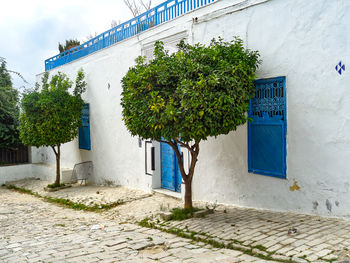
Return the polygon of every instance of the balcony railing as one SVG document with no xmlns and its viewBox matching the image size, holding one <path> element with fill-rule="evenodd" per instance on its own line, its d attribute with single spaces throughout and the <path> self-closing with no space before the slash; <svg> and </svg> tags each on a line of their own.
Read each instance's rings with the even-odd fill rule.
<svg viewBox="0 0 350 263">
<path fill-rule="evenodd" d="M 213 2 L 217 0 L 169 0 L 144 13 L 103 33 L 80 45 L 70 49 L 57 55 L 45 60 L 45 71 L 52 69 L 65 64 L 112 45 L 146 30 L 150 28 L 171 20 L 184 14 Z"/>
</svg>

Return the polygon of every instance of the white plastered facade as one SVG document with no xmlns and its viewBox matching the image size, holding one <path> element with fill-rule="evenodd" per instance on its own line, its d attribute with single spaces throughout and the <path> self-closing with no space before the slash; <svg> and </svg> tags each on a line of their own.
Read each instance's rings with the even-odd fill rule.
<svg viewBox="0 0 350 263">
<path fill-rule="evenodd" d="M 115 45 L 49 71 L 51 75 L 60 71 L 75 79 L 76 72 L 81 68 L 85 70 L 88 86 L 84 98 L 90 105 L 91 151 L 79 150 L 77 140 L 64 145 L 62 149 L 62 167 L 72 167 L 81 161 L 92 161 L 94 166 L 93 182 L 98 184 L 110 181 L 116 184 L 148 191 L 160 187 L 160 171 L 159 146 L 156 142 L 156 169 L 151 176 L 145 174 L 145 144 L 138 146 L 138 138 L 131 137 L 123 123 L 120 104 L 121 80 L 138 55 L 150 55 L 152 43 L 162 39 L 169 50 L 174 49 L 175 43 L 184 37 L 189 43 L 201 43 L 208 44 L 213 37 L 222 37 L 229 41 L 235 36 L 242 38 L 249 49 L 260 51 L 262 63 L 257 73 L 259 78 L 285 76 L 287 95 L 287 180 L 248 173 L 247 160 L 247 129 L 245 125 L 230 133 L 201 142 L 200 155 L 193 182 L 193 199 L 265 209 L 350 218 L 350 70 L 346 70 L 341 76 L 334 68 L 339 61 L 350 65 L 350 2 L 346 0 L 329 1 L 325 0 L 250 0 L 219 0 L 212 4 L 149 30 Z M 40 148 L 36 161 L 54 165 L 55 159 L 51 149 Z"/>
</svg>

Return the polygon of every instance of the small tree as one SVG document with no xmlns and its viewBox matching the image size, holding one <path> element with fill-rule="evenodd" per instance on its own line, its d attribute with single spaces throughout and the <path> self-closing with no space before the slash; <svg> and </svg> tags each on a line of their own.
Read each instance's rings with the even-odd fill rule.
<svg viewBox="0 0 350 263">
<path fill-rule="evenodd" d="M 136 65 L 129 70 L 122 80 L 123 89 L 121 103 L 123 110 L 123 119 L 127 128 L 133 136 L 139 136 L 145 139 L 150 139 L 169 144 L 176 154 L 181 175 L 185 185 L 185 208 L 192 209 L 192 180 L 199 153 L 200 142 L 211 136 L 215 137 L 221 134 L 227 134 L 246 122 L 249 99 L 253 96 L 255 89 L 253 82 L 255 78 L 255 72 L 259 63 L 257 51 L 251 51 L 244 48 L 242 40 L 236 38 L 231 42 L 225 42 L 220 38 L 217 42 L 214 38 L 209 46 L 198 44 L 193 46 L 182 42 L 178 45 L 179 51 L 170 55 L 165 49 L 160 41 L 155 44 L 154 58 L 147 65 L 142 57 L 137 58 Z M 186 148 L 192 156 L 187 174 L 183 165 L 183 159 L 178 146 Z"/>
<path fill-rule="evenodd" d="M 38 147 L 43 146 L 50 146 L 53 150 L 56 156 L 56 180 L 54 186 L 60 186 L 60 150 L 61 144 L 71 141 L 78 135 L 78 128 L 81 124 L 81 113 L 84 103 L 81 94 L 85 91 L 86 83 L 84 80 L 84 74 L 81 69 L 77 75 L 73 94 L 68 93 L 74 84 L 65 74 L 59 73 L 53 76 L 49 82 L 49 75 L 47 71 L 42 79 L 42 86 L 40 91 L 38 84 L 36 89 L 23 95 L 22 104 L 22 112 L 20 116 L 20 138 L 24 144 Z"/>
<path fill-rule="evenodd" d="M 80 45 L 80 41 L 79 41 L 75 39 L 70 39 L 65 41 L 65 44 L 63 44 L 59 43 L 58 46 L 59 52 L 61 53 L 68 50 L 72 48 Z"/>
</svg>

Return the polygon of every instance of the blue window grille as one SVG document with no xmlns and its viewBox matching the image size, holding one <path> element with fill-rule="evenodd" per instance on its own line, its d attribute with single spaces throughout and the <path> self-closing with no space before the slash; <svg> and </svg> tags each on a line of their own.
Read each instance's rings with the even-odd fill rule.
<svg viewBox="0 0 350 263">
<path fill-rule="evenodd" d="M 82 122 L 82 126 L 80 127 L 79 128 L 79 149 L 91 150 L 90 131 L 89 111 L 89 104 L 85 104 L 82 111 L 82 115 L 81 118 Z"/>
<path fill-rule="evenodd" d="M 286 84 L 285 77 L 275 77 L 277 78 L 263 79 L 255 81 L 256 91 L 255 97 L 251 100 L 248 115 L 251 119 L 251 122 L 248 122 L 248 172 L 258 174 L 266 175 L 281 178 L 286 178 L 286 134 L 287 130 L 286 105 Z"/>
</svg>

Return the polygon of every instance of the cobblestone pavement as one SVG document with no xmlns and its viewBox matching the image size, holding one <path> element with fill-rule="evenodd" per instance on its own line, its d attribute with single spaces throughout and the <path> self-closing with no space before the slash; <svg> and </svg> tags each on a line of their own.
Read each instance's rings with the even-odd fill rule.
<svg viewBox="0 0 350 263">
<path fill-rule="evenodd" d="M 227 249 L 215 249 L 208 245 L 190 242 L 190 240 L 182 238 L 156 230 L 141 227 L 134 224 L 122 223 L 117 220 L 110 219 L 110 214 L 104 214 L 71 210 L 47 203 L 38 198 L 0 188 L 0 262 L 202 262 L 266 262 L 263 260 L 246 255 L 241 252 Z M 91 226 L 99 224 L 104 226 L 104 230 L 91 230 Z"/>
<path fill-rule="evenodd" d="M 117 202 L 119 201 L 124 202 L 128 202 L 150 196 L 151 195 L 142 191 L 133 189 L 129 189 L 124 187 L 115 186 L 105 187 L 107 186 L 83 185 L 79 184 L 81 183 L 74 184 L 69 188 L 62 189 L 58 191 L 54 192 L 48 192 L 44 190 L 44 187 L 53 182 L 31 179 L 26 179 L 22 180 L 14 181 L 10 183 L 18 187 L 27 189 L 37 193 L 43 196 L 43 195 L 56 198 L 62 198 L 69 199 L 74 202 L 80 203 L 92 206 L 96 204 L 103 204 Z"/>
<path fill-rule="evenodd" d="M 273 253 L 272 258 L 285 259 L 291 258 L 298 262 L 305 262 L 305 259 L 311 262 L 325 262 L 329 261 L 350 262 L 350 221 L 290 213 L 285 213 L 235 207 L 227 208 L 218 210 L 213 214 L 207 215 L 203 218 L 193 218 L 183 221 L 159 222 L 155 224 L 166 229 L 178 229 L 188 233 L 198 233 L 198 236 L 204 235 L 204 238 L 210 238 L 225 243 L 230 241 L 243 247 L 250 248 L 258 247 L 261 253 Z"/>
<path fill-rule="evenodd" d="M 7 198 L 9 192 L 13 198 L 19 194 L 6 191 L 5 200 L 14 204 L 10 206 L 6 202 L 0 206 L 0 216 L 1 228 L 5 222 L 16 222 L 16 228 L 31 227 L 24 217 L 21 223 L 12 220 L 17 214 L 5 214 L 1 212 L 1 208 L 5 206 L 12 211 L 18 210 L 20 214 L 30 214 L 29 219 L 33 221 L 36 216 L 41 214 L 54 219 L 37 220 L 35 228 L 48 228 L 44 232 L 48 235 L 53 228 L 56 237 L 60 235 L 60 231 L 67 234 L 73 241 L 75 233 L 84 233 L 88 238 L 97 236 L 96 241 L 92 240 L 82 243 L 87 244 L 92 242 L 90 247 L 97 247 L 113 251 L 113 247 L 100 246 L 101 240 L 112 239 L 119 234 L 125 238 L 135 232 L 146 235 L 146 242 L 148 237 L 153 237 L 152 231 L 156 231 L 156 236 L 166 241 L 171 237 L 176 239 L 177 237 L 151 229 L 138 228 L 125 236 L 124 226 L 131 227 L 126 222 L 130 223 L 138 221 L 146 217 L 150 217 L 158 228 L 179 230 L 190 235 L 225 244 L 233 244 L 242 250 L 250 250 L 262 255 L 268 255 L 277 260 L 287 260 L 291 258 L 297 262 L 324 262 L 338 259 L 334 262 L 350 263 L 350 221 L 289 213 L 276 212 L 229 206 L 218 206 L 214 214 L 208 215 L 204 218 L 194 218 L 183 221 L 162 222 L 157 215 L 162 211 L 169 210 L 174 207 L 180 207 L 184 204 L 179 200 L 156 194 L 151 196 L 142 192 L 119 187 L 84 186 L 65 189 L 58 192 L 48 193 L 41 192 L 43 185 L 48 183 L 35 180 L 29 180 L 13 183 L 19 187 L 23 187 L 47 195 L 69 199 L 87 204 L 92 201 L 96 203 L 108 203 L 118 201 L 125 196 L 129 196 L 125 204 L 116 207 L 100 214 L 78 212 L 48 204 L 25 194 L 20 203 L 16 204 L 16 199 Z M 215 252 L 226 256 L 230 253 L 236 253 L 227 262 L 249 262 L 253 261 L 260 262 L 264 261 L 233 250 L 221 249 Z M 178 243 L 184 242 L 184 246 L 177 244 L 176 250 L 184 250 L 183 254 L 191 254 L 201 250 L 202 248 L 193 249 L 189 239 L 183 239 Z M 146 251 L 133 250 L 137 255 L 131 254 L 133 258 L 148 257 L 162 248 L 152 247 Z M 99 223 L 107 226 L 104 231 L 91 231 L 90 226 Z M 167 254 L 169 250 L 160 253 L 175 256 L 165 262 L 176 262 L 177 252 Z M 106 234 L 110 227 L 122 227 L 113 235 Z M 193 255 L 194 262 L 207 262 L 199 259 L 203 252 Z M 208 262 L 225 262 L 208 256 Z M 133 240 L 142 240 L 131 236 L 132 240 L 126 240 L 123 244 L 129 244 Z M 11 225 L 5 227 L 5 232 L 12 233 Z M 0 260 L 2 256 L 2 240 L 0 235 Z M 205 207 L 204 203 L 195 202 L 196 206 Z M 60 226 L 58 221 L 63 221 L 64 227 Z M 47 222 L 48 225 L 41 226 L 41 222 Z M 51 207 L 46 213 L 44 207 Z M 29 204 L 25 205 L 26 200 L 30 200 Z M 36 214 L 34 210 L 42 211 Z M 211 249 L 208 253 L 215 253 Z M 50 213 L 57 210 L 61 212 Z M 76 216 L 77 220 L 71 220 Z M 71 241 L 61 241 L 66 243 Z M 27 231 L 32 232 L 31 228 Z M 12 206 L 17 208 L 13 210 Z"/>
</svg>

